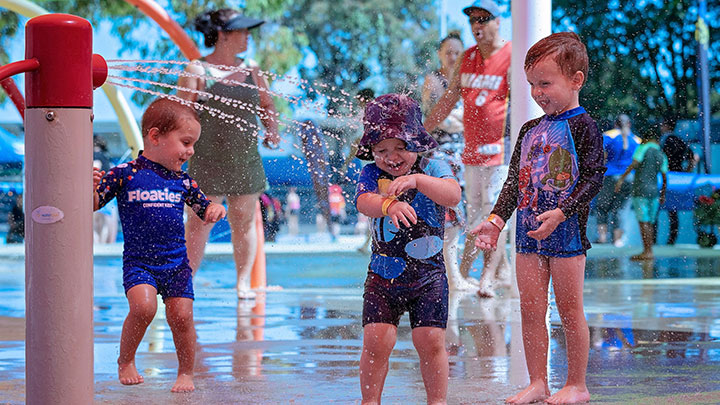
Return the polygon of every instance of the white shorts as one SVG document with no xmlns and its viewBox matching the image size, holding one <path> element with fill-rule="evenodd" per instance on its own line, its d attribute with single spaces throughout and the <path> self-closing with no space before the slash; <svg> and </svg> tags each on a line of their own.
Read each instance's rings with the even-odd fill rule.
<svg viewBox="0 0 720 405">
<path fill-rule="evenodd" d="M 508 165 L 488 166 L 476 166 L 466 165 L 464 174 L 465 180 L 466 209 L 467 223 L 467 229 L 473 229 L 490 214 L 498 198 L 508 174 Z"/>
</svg>

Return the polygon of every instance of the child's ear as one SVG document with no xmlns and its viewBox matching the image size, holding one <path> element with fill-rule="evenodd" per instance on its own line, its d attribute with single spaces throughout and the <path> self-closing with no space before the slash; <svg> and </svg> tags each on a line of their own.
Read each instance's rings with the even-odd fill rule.
<svg viewBox="0 0 720 405">
<path fill-rule="evenodd" d="M 581 71 L 576 71 L 572 79 L 573 84 L 576 86 L 576 91 L 579 91 L 582 86 L 584 82 L 585 76 L 583 72 Z"/>
<path fill-rule="evenodd" d="M 159 144 L 159 139 L 161 135 L 159 129 L 155 127 L 152 127 L 148 132 L 147 138 L 152 144 L 157 145 Z"/>
</svg>

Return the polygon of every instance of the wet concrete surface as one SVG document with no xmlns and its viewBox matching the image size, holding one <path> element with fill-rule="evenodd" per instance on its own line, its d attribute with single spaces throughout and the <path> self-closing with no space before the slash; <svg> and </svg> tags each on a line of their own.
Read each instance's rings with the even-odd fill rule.
<svg viewBox="0 0 720 405">
<path fill-rule="evenodd" d="M 209 256 L 196 278 L 195 318 L 199 341 L 195 380 L 197 391 L 189 394 L 170 394 L 177 368 L 171 333 L 160 311 L 138 349 L 137 363 L 146 383 L 124 387 L 116 380 L 116 365 L 122 321 L 127 313 L 127 302 L 122 291 L 120 257 L 95 257 L 95 402 L 116 404 L 159 403 L 175 404 L 360 403 L 358 367 L 362 338 L 360 322 L 363 283 L 368 257 L 359 253 L 345 252 L 341 254 L 268 254 L 268 284 L 283 287 L 263 293 L 256 301 L 238 301 L 232 288 L 235 276 L 230 255 Z M 591 348 L 587 382 L 595 403 L 642 403 L 653 404 L 720 403 L 720 280 L 715 255 L 664 256 L 644 265 L 626 260 L 633 251 L 599 251 L 589 257 L 585 290 L 585 308 L 591 332 Z M 450 320 L 447 334 L 450 357 L 449 404 L 499 404 L 527 381 L 519 331 L 518 301 L 509 291 L 494 299 L 480 299 L 471 293 L 452 293 L 450 303 Z M 24 259 L 4 256 L 0 261 L 0 404 L 24 402 Z M 407 315 L 402 320 L 383 395 L 384 403 L 413 404 L 426 402 L 416 354 L 411 341 Z M 565 342 L 554 305 L 551 309 L 550 383 L 553 392 L 561 387 L 566 376 Z"/>
</svg>

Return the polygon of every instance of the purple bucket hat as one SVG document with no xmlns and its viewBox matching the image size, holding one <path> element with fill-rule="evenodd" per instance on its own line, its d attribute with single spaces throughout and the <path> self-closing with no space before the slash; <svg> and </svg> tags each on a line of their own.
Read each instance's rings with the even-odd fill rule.
<svg viewBox="0 0 720 405">
<path fill-rule="evenodd" d="M 364 133 L 359 143 L 357 157 L 363 160 L 373 160 L 371 149 L 374 145 L 385 139 L 394 138 L 405 141 L 407 150 L 420 153 L 429 151 L 437 147 L 438 143 L 425 129 L 422 124 L 422 114 L 418 102 L 405 95 L 392 93 L 378 97 L 366 106 L 364 120 Z"/>
</svg>

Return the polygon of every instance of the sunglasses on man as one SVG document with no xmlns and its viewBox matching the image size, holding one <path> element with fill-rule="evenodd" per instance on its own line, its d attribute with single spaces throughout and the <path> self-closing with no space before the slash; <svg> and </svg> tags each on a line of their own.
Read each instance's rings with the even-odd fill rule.
<svg viewBox="0 0 720 405">
<path fill-rule="evenodd" d="M 476 23 L 483 24 L 485 24 L 495 19 L 496 17 L 492 15 L 488 15 L 490 16 L 475 17 L 477 16 L 470 16 L 469 19 L 470 24 L 472 25 Z"/>
</svg>

